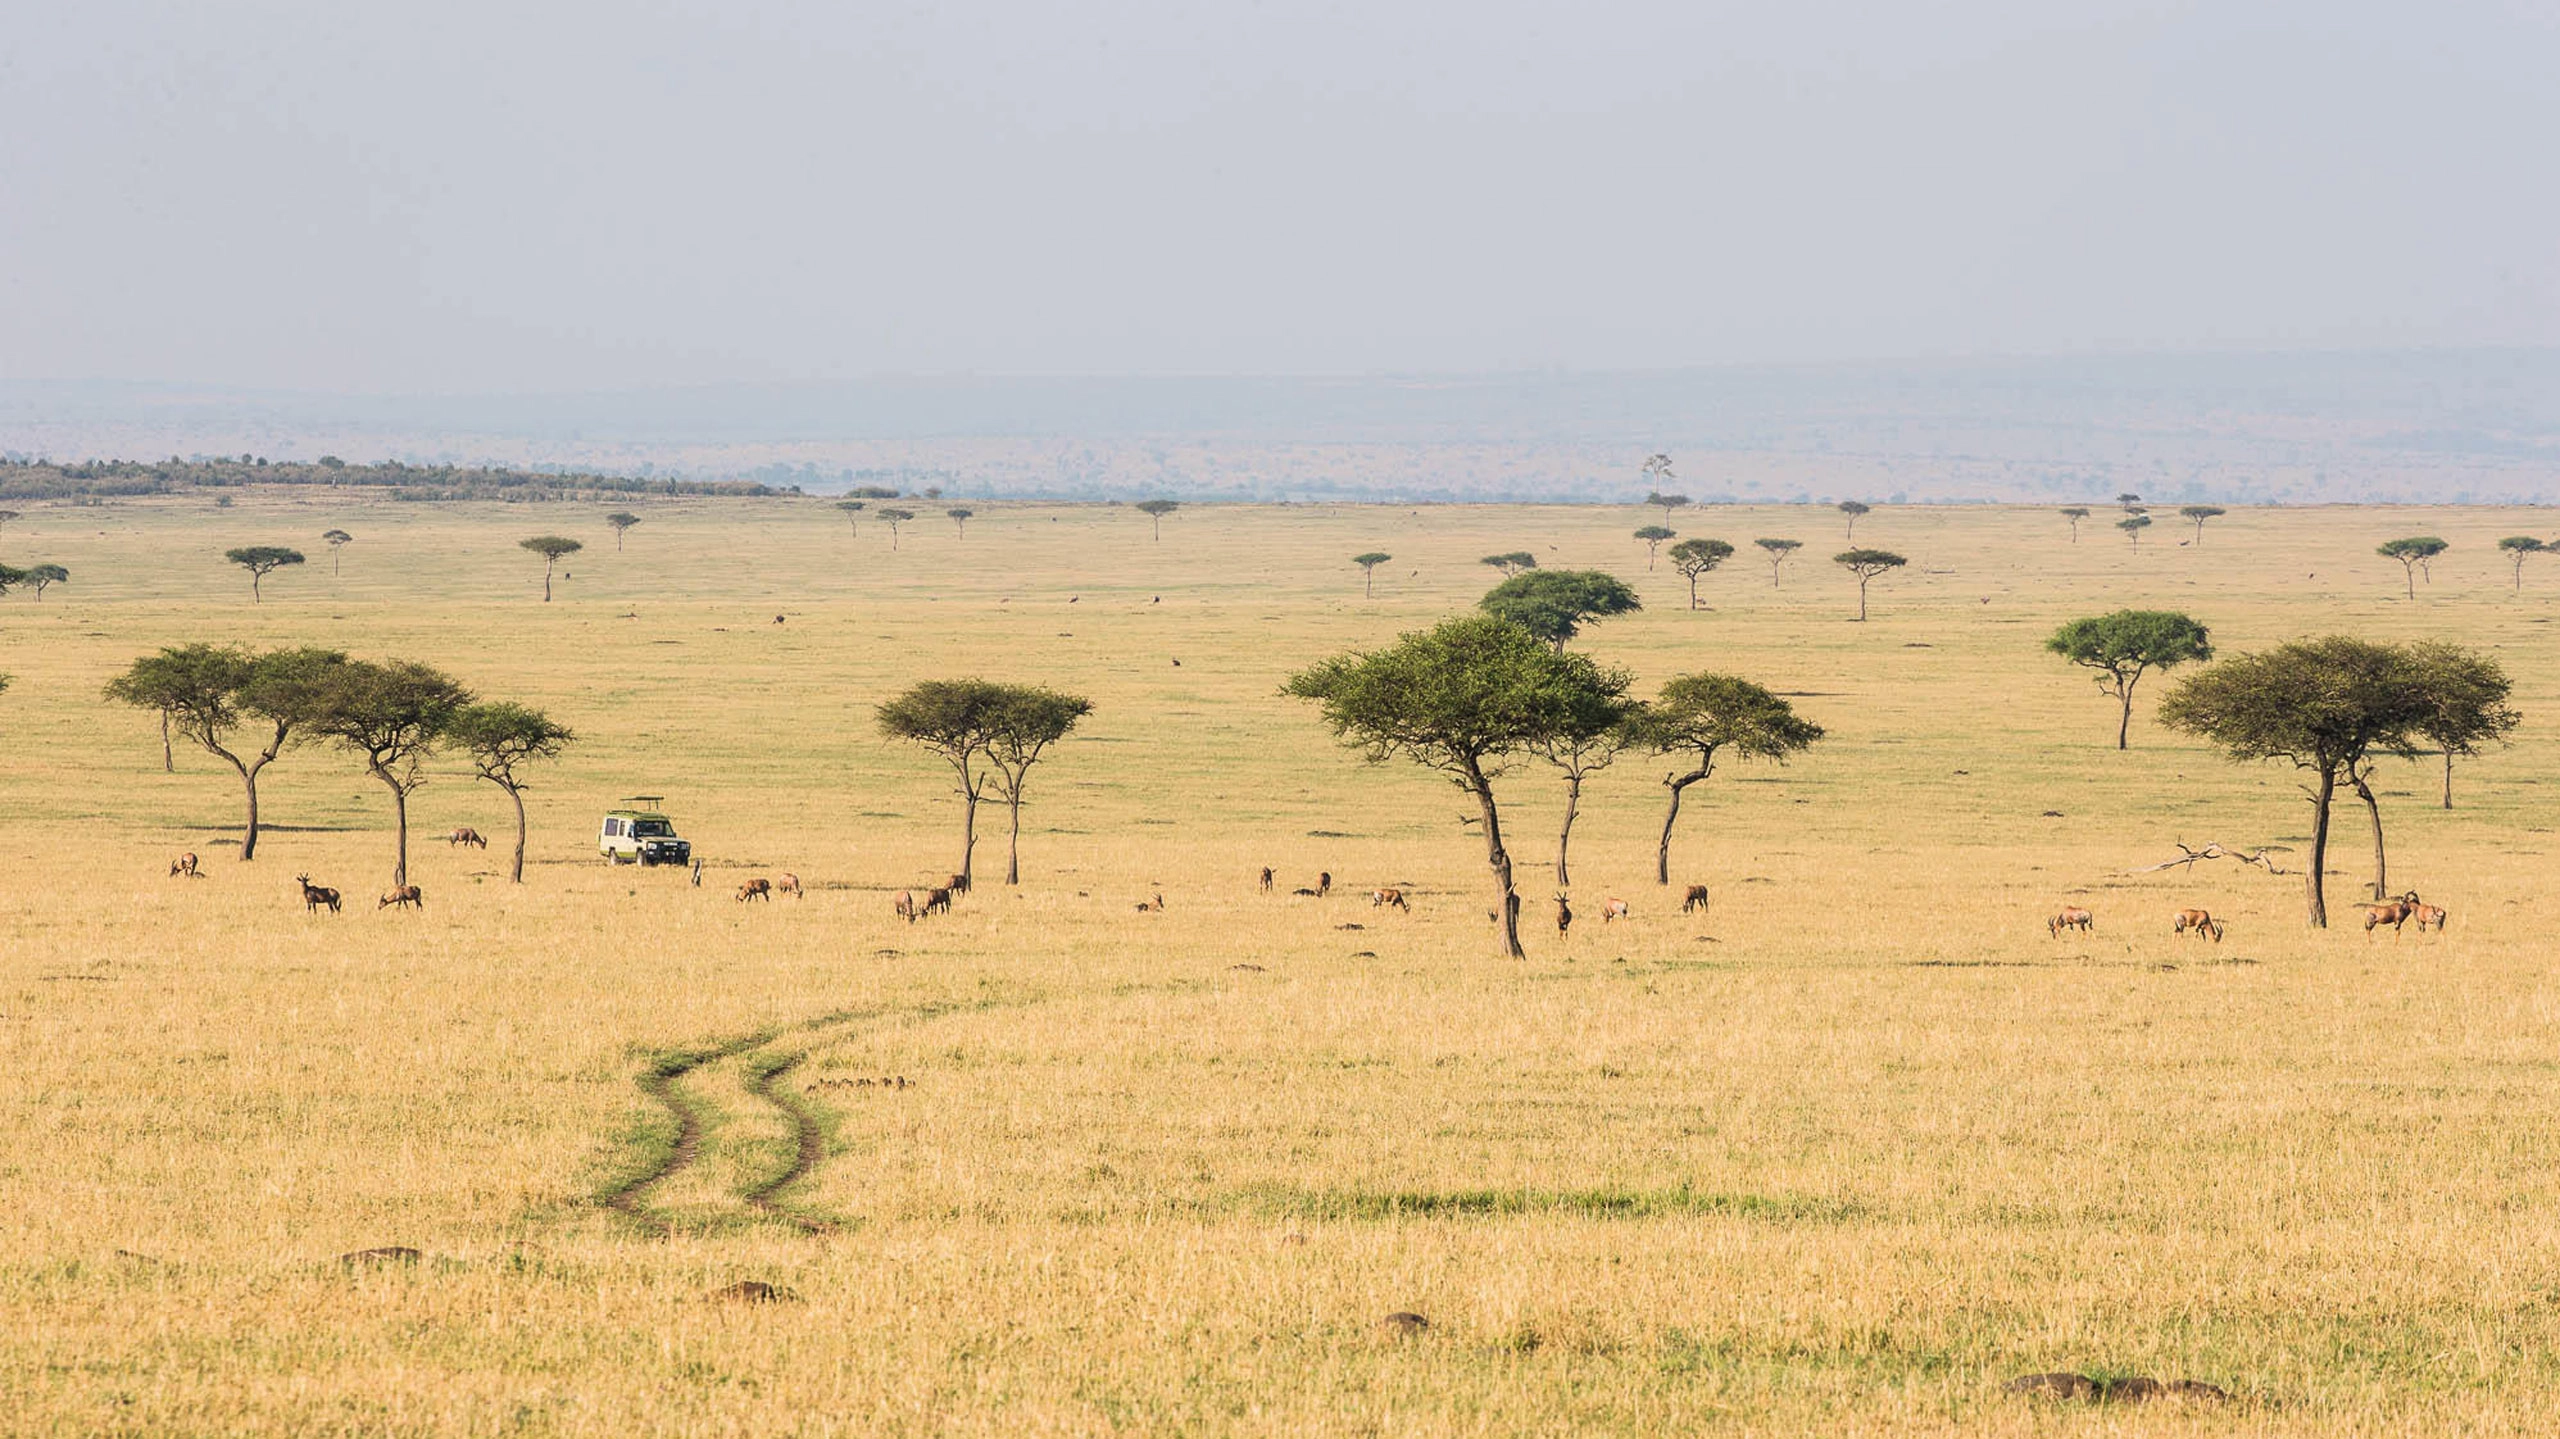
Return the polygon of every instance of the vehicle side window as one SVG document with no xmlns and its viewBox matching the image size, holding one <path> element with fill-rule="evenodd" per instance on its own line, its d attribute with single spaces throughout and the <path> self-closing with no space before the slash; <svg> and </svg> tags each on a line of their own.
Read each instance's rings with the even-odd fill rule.
<svg viewBox="0 0 2560 1439">
<path fill-rule="evenodd" d="M 607 819 L 604 826 L 605 834 L 609 837 L 619 836 L 620 832 L 620 821 L 615 819 Z"/>
</svg>

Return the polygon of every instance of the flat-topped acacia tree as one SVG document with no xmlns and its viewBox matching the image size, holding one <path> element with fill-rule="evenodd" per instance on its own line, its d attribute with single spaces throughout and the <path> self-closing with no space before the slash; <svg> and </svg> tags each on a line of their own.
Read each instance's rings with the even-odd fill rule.
<svg viewBox="0 0 2560 1439">
<path fill-rule="evenodd" d="M 1484 556 L 1479 563 L 1495 568 L 1506 577 L 1525 571 L 1538 569 L 1538 563 L 1533 553 L 1526 551 L 1514 551 Z"/>
<path fill-rule="evenodd" d="M 583 549 L 582 541 L 555 535 L 545 535 L 520 540 L 520 548 L 542 555 L 545 560 L 544 583 L 544 599 L 547 604 L 552 600 L 552 572 L 559 560 Z"/>
<path fill-rule="evenodd" d="M 877 517 L 891 528 L 893 551 L 898 548 L 900 528 L 902 524 L 915 518 L 914 512 L 903 508 L 884 508 L 877 512 Z"/>
<path fill-rule="evenodd" d="M 1648 571 L 1655 569 L 1655 561 L 1661 544 L 1676 538 L 1678 532 L 1664 525 L 1647 525 L 1633 531 L 1633 537 L 1645 543 L 1648 551 Z"/>
<path fill-rule="evenodd" d="M 861 514 L 867 507 L 867 502 L 860 500 L 844 500 L 836 503 L 835 508 L 847 515 L 851 531 L 858 536 L 858 522 Z"/>
<path fill-rule="evenodd" d="M 1700 608 L 1696 585 L 1700 577 L 1716 568 L 1734 553 L 1734 547 L 1728 542 L 1711 538 L 1693 538 L 1675 544 L 1670 552 L 1676 571 L 1687 580 L 1689 591 L 1689 607 L 1693 610 Z"/>
<path fill-rule="evenodd" d="M 2091 512 L 2087 507 L 2074 506 L 2063 508 L 2059 512 L 2069 522 L 2071 543 L 2076 544 L 2078 523 L 2082 520 L 2088 518 Z"/>
<path fill-rule="evenodd" d="M 1666 525 L 1676 510 L 1692 506 L 1694 502 L 1691 497 L 1683 494 L 1654 491 L 1645 496 L 1644 504 L 1662 508 Z"/>
<path fill-rule="evenodd" d="M 623 551 L 625 537 L 628 531 L 642 522 L 642 516 L 626 511 L 616 511 L 605 516 L 605 522 L 614 530 L 617 552 Z"/>
<path fill-rule="evenodd" d="M 2431 581 L 2431 561 L 2449 548 L 2449 543 L 2440 537 L 2422 536 L 2390 540 L 2377 547 L 2377 553 L 2403 564 L 2407 599 L 2414 600 L 2414 580 L 2423 571 Z"/>
<path fill-rule="evenodd" d="M 1871 507 L 1864 503 L 1853 500 L 1844 500 L 1837 504 L 1836 509 L 1846 517 L 1846 533 L 1845 538 L 1853 542 L 1855 525 L 1858 519 L 1872 512 Z"/>
<path fill-rule="evenodd" d="M 2493 658 L 2444 642 L 2420 642 L 2410 647 L 2411 660 L 2430 712 L 2417 731 L 2420 738 L 2437 746 L 2443 758 L 2441 808 L 2453 809 L 2452 777 L 2455 757 L 2476 755 L 2484 744 L 2502 742 L 2522 719 L 2507 703 L 2513 683 Z"/>
<path fill-rule="evenodd" d="M 920 682 L 875 709 L 875 721 L 883 736 L 915 743 L 953 766 L 958 782 L 957 791 L 963 803 L 963 856 L 958 873 L 965 882 L 974 877 L 975 813 L 994 774 L 990 748 L 1004 715 L 1010 687 L 980 680 L 939 680 Z"/>
<path fill-rule="evenodd" d="M 38 601 L 42 601 L 45 589 L 54 584 L 67 582 L 70 577 L 68 570 L 60 565 L 49 562 L 28 567 L 23 573 L 22 583 L 33 590 Z"/>
<path fill-rule="evenodd" d="M 340 573 L 340 552 L 345 545 L 352 542 L 353 538 L 352 534 L 342 529 L 334 528 L 324 532 L 321 537 L 330 549 L 332 558 L 333 578 Z"/>
<path fill-rule="evenodd" d="M 255 859 L 260 835 L 258 783 L 262 770 L 277 758 L 311 711 L 311 700 L 331 667 L 347 662 L 338 651 L 303 647 L 257 655 L 242 647 L 199 643 L 164 648 L 156 655 L 140 657 L 104 688 L 107 699 L 160 713 L 165 743 L 171 729 L 235 768 L 245 789 L 246 813 L 240 857 L 244 862 Z M 234 737 L 243 730 L 264 740 L 254 751 Z"/>
<path fill-rule="evenodd" d="M 1640 600 L 1625 583 L 1603 572 L 1534 570 L 1510 576 L 1478 601 L 1482 611 L 1510 620 L 1560 651 L 1589 622 L 1641 610 Z"/>
<path fill-rule="evenodd" d="M 1867 591 L 1872 579 L 1907 564 L 1907 558 L 1895 552 L 1869 548 L 1856 548 L 1836 554 L 1833 561 L 1857 578 L 1859 589 L 1859 605 L 1858 622 L 1867 620 Z"/>
<path fill-rule="evenodd" d="M 522 793 L 530 787 L 517 771 L 521 765 L 555 759 L 576 736 L 567 727 L 554 723 L 539 711 L 509 701 L 471 704 L 454 715 L 448 727 L 449 737 L 483 779 L 505 791 L 515 808 L 517 831 L 509 882 L 521 884 L 529 831 Z"/>
<path fill-rule="evenodd" d="M 229 549 L 224 553 L 227 560 L 246 569 L 251 574 L 253 586 L 253 603 L 262 603 L 262 580 L 277 569 L 305 563 L 305 558 L 299 551 L 279 546 L 249 546 Z"/>
<path fill-rule="evenodd" d="M 1781 763 L 1825 737 L 1823 727 L 1797 716 L 1788 702 L 1756 683 L 1725 675 L 1701 672 L 1667 681 L 1659 696 L 1631 717 L 1632 738 L 1658 754 L 1694 756 L 1692 768 L 1663 777 L 1670 797 L 1657 848 L 1657 883 L 1670 883 L 1668 851 L 1685 789 L 1712 776 L 1720 757 L 1767 759 Z"/>
<path fill-rule="evenodd" d="M 2498 541 L 2498 547 L 2509 559 L 2513 568 L 2513 589 L 2520 594 L 2522 569 L 2526 560 L 2532 555 L 2545 552 L 2549 547 L 2543 540 L 2528 536 L 2509 536 Z"/>
<path fill-rule="evenodd" d="M 2148 514 L 2136 512 L 2128 515 L 2116 521 L 2116 527 L 2128 535 L 2133 547 L 2137 549 L 2144 530 L 2153 524 L 2152 518 Z"/>
<path fill-rule="evenodd" d="M 1641 706 L 1627 697 L 1629 675 L 1616 669 L 1595 669 L 1589 683 L 1565 688 L 1551 730 L 1531 742 L 1532 750 L 1562 773 L 1565 780 L 1565 804 L 1558 835 L 1554 875 L 1559 890 L 1570 886 L 1569 847 L 1587 778 L 1607 768 L 1624 751 L 1638 743 L 1632 722 Z"/>
<path fill-rule="evenodd" d="M 2120 703 L 2119 750 L 2127 749 L 2134 691 L 2141 678 L 2153 668 L 2164 670 L 2186 663 L 2211 659 L 2208 629 L 2188 615 L 2176 612 L 2124 610 L 2101 616 L 2079 619 L 2062 626 L 2048 640 L 2045 648 L 2073 663 L 2096 671 L 2096 684 Z"/>
<path fill-rule="evenodd" d="M 1781 538 L 1759 538 L 1753 543 L 1763 551 L 1771 566 L 1773 589 L 1780 587 L 1780 572 L 1784 563 L 1803 547 L 1803 541 Z"/>
<path fill-rule="evenodd" d="M 1137 511 L 1148 516 L 1153 524 L 1153 539 L 1160 543 L 1162 518 L 1180 509 L 1180 502 L 1171 499 L 1157 498 L 1139 502 L 1135 507 Z"/>
<path fill-rule="evenodd" d="M 434 668 L 415 662 L 345 661 L 321 670 L 307 689 L 301 723 L 310 735 L 334 739 L 360 756 L 369 772 L 392 792 L 396 820 L 394 887 L 407 885 L 407 805 L 408 797 L 426 782 L 425 762 L 448 735 L 453 720 L 473 701 L 470 692 Z"/>
<path fill-rule="evenodd" d="M 1338 655 L 1290 678 L 1283 693 L 1316 703 L 1335 734 L 1375 764 L 1400 756 L 1442 774 L 1477 801 L 1497 898 L 1495 910 L 1499 947 L 1508 958 L 1526 957 L 1519 938 L 1519 900 L 1493 785 L 1519 753 L 1563 729 L 1569 716 L 1595 690 L 1605 690 L 1609 679 L 1587 656 L 1563 654 L 1508 619 L 1473 614 L 1404 636 L 1383 651 Z"/>
<path fill-rule="evenodd" d="M 947 517 L 953 521 L 960 536 L 965 539 L 965 527 L 968 520 L 974 516 L 975 511 L 967 507 L 948 507 L 945 512 Z"/>
<path fill-rule="evenodd" d="M 1002 685 L 1002 696 L 986 745 L 995 791 L 1007 802 L 1009 823 L 1005 884 L 1019 885 L 1019 837 L 1023 791 L 1029 769 L 1040 760 L 1049 746 L 1065 738 L 1094 707 L 1089 699 L 1034 686 Z"/>
<path fill-rule="evenodd" d="M 1363 571 L 1364 598 L 1373 597 L 1374 569 L 1393 558 L 1386 552 L 1371 551 L 1353 557 L 1352 562 Z"/>
<path fill-rule="evenodd" d="M 2194 542 L 2200 547 L 2205 522 L 2223 516 L 2226 512 L 2223 508 L 2209 505 L 2190 505 L 2179 508 L 2178 515 L 2191 522 L 2194 528 Z"/>
</svg>

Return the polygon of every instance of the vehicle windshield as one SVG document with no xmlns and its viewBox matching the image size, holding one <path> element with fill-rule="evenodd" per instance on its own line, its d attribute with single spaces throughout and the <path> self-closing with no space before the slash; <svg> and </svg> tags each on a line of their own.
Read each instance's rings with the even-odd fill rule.
<svg viewBox="0 0 2560 1439">
<path fill-rule="evenodd" d="M 640 819 L 631 822 L 631 833 L 636 837 L 657 837 L 672 836 L 674 832 L 670 822 L 662 819 Z"/>
</svg>

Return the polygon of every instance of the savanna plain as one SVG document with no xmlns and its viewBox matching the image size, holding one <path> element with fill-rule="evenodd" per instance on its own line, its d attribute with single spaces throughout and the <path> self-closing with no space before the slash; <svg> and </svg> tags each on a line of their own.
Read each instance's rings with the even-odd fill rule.
<svg viewBox="0 0 2560 1439">
<path fill-rule="evenodd" d="M 1879 507 L 1856 540 L 1908 554 L 1858 624 L 1838 514 L 1818 508 L 1695 509 L 1670 523 L 1743 550 L 1698 586 L 1646 563 L 1638 507 L 1186 507 L 1152 526 L 1126 507 L 979 504 L 964 533 L 930 506 L 899 535 L 814 500 L 654 501 L 618 553 L 598 505 L 429 505 L 304 492 L 41 507 L 0 533 L 0 560 L 61 563 L 74 578 L 0 612 L 0 1352 L 1 1430 L 61 1434 L 2532 1433 L 2560 1428 L 2560 1009 L 2552 799 L 2560 768 L 2560 564 L 2529 563 L 2520 594 L 2493 546 L 2548 511 L 2248 509 L 2131 544 L 2039 509 Z M 1625 577 L 1646 603 L 1574 642 L 1652 689 L 1705 669 L 1765 683 L 1829 734 L 1788 766 L 1731 763 L 1686 796 L 1667 891 L 1651 881 L 1668 761 L 1630 754 L 1591 783 L 1575 835 L 1572 934 L 1548 919 L 1560 779 L 1533 760 L 1498 782 L 1527 900 L 1527 960 L 1497 956 L 1483 846 L 1465 795 L 1407 762 L 1368 766 L 1279 688 L 1292 671 L 1468 609 L 1503 550 Z M 2516 678 L 2514 742 L 2461 764 L 2446 811 L 2431 758 L 2381 768 L 2394 881 L 2451 911 L 2446 933 L 2363 934 L 2350 907 L 2368 865 L 2359 808 L 2340 808 L 2328 931 L 2305 927 L 2299 880 L 2225 862 L 2135 873 L 2209 841 L 2300 859 L 2309 810 L 2288 768 L 2239 765 L 2152 722 L 2153 678 L 2120 753 L 2112 703 L 2041 643 L 2064 620 L 2131 606 L 2191 611 L 2226 655 L 2322 633 L 2471 644 Z M 292 748 L 267 771 L 261 853 L 240 863 L 236 778 L 99 690 L 134 657 L 193 639 L 420 660 L 572 726 L 577 742 L 531 775 L 531 863 L 508 885 L 506 798 L 447 759 L 412 804 L 423 912 L 375 909 L 393 860 L 388 795 L 342 750 Z M 1002 879 L 1002 810 L 982 817 L 977 890 L 919 925 L 892 915 L 892 895 L 958 867 L 960 814 L 946 768 L 876 732 L 873 707 L 918 678 L 1041 682 L 1092 698 L 1092 716 L 1031 773 L 1019 887 Z M 598 818 L 627 794 L 662 794 L 706 875 L 600 863 Z M 2010 1377 L 2047 1370 L 2208 1380 L 2231 1402 L 2059 1403 L 2004 1394 Z M 2415 533 L 2453 541 L 2412 601 L 2377 542 Z M 223 550 L 256 543 L 311 550 L 252 597 Z M 582 537 L 548 605 L 524 536 Z M 806 897 L 739 903 L 739 880 L 789 871 Z M 348 912 L 306 914 L 293 876 L 344 889 Z M 2170 933 L 2188 904 L 2225 918 L 2223 943 Z M 1751 539 L 1805 540 L 1775 584 Z M 2061 903 L 2093 909 L 2094 933 L 2047 936 Z M 461 824 L 491 835 L 488 852 L 427 839 Z M 1376 885 L 1406 888 L 1411 913 L 1371 909 Z M 335 576 L 319 534 L 352 532 Z M 1358 553 L 1390 552 L 1364 597 Z"/>
</svg>

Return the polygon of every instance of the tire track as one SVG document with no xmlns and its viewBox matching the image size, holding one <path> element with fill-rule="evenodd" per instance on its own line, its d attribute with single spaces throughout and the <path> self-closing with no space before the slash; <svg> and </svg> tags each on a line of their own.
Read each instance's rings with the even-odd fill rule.
<svg viewBox="0 0 2560 1439">
<path fill-rule="evenodd" d="M 810 1176 L 825 1159 L 827 1137 L 819 1107 L 776 1086 L 808 1057 L 805 1050 L 773 1061 L 751 1064 L 745 1086 L 748 1092 L 782 1113 L 792 1124 L 795 1142 L 794 1159 L 785 1169 L 741 1192 L 745 1203 L 806 1233 L 829 1233 L 839 1227 L 835 1221 L 801 1212 L 780 1199 L 783 1192 Z"/>
<path fill-rule="evenodd" d="M 643 1093 L 666 1109 L 677 1125 L 675 1137 L 665 1153 L 646 1168 L 599 1193 L 598 1201 L 662 1235 L 673 1232 L 673 1220 L 645 1205 L 648 1192 L 690 1166 L 698 1157 L 708 1106 L 688 1101 L 678 1081 L 699 1069 L 770 1043 L 775 1036 L 768 1033 L 748 1036 L 713 1048 L 662 1054 L 634 1082 Z"/>
</svg>

